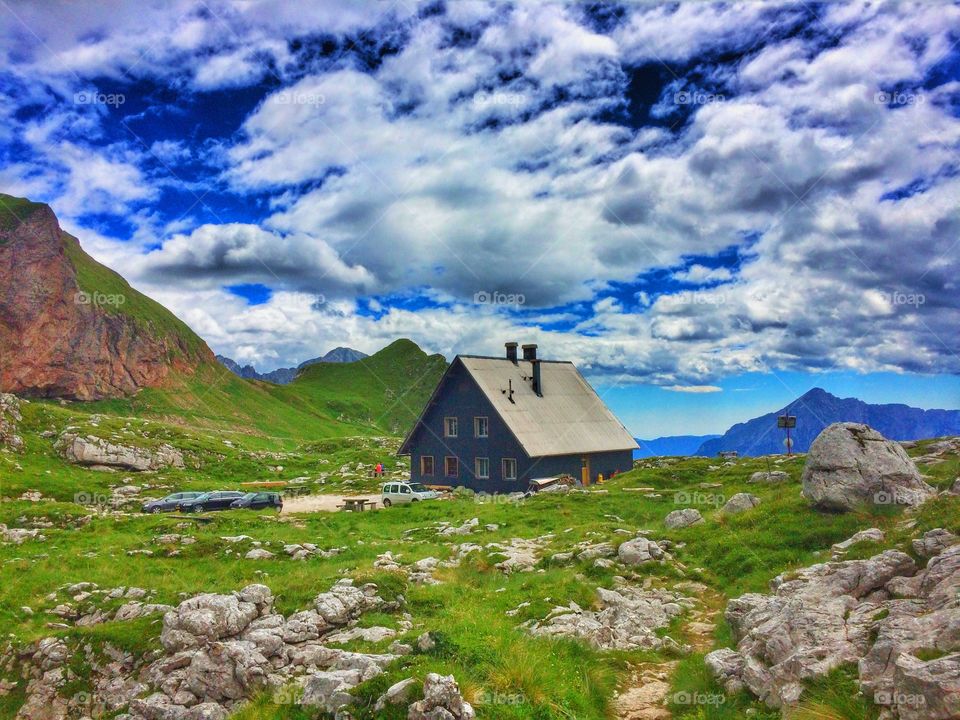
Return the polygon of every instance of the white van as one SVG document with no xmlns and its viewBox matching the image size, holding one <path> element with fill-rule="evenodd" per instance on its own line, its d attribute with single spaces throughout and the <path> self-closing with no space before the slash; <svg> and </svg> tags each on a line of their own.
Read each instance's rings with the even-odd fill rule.
<svg viewBox="0 0 960 720">
<path fill-rule="evenodd" d="M 382 506 L 388 507 L 394 504 L 402 504 L 438 498 L 440 493 L 430 490 L 420 483 L 394 482 L 383 484 L 382 491 Z"/>
</svg>

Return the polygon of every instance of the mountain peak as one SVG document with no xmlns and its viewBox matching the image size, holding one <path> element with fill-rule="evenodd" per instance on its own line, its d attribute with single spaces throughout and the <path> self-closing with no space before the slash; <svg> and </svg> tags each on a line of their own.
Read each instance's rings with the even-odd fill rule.
<svg viewBox="0 0 960 720">
<path fill-rule="evenodd" d="M 199 365 L 216 361 L 206 344 L 168 310 L 131 287 L 121 276 L 94 260 L 82 248 L 78 240 L 61 229 L 54 213 L 46 204 L 0 194 L 0 287 L 4 287 L 0 302 L 0 390 L 39 397 L 59 397 L 84 400 L 130 395 L 142 388 L 163 384 L 172 371 L 192 373 Z"/>
</svg>

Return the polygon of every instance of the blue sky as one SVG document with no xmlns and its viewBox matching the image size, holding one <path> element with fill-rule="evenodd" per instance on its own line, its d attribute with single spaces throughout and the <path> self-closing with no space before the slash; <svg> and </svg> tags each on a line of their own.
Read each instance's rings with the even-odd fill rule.
<svg viewBox="0 0 960 720">
<path fill-rule="evenodd" d="M 500 353 L 504 340 L 536 341 L 545 357 L 574 359 L 638 435 L 715 431 L 784 403 L 794 388 L 824 387 L 836 394 L 925 406 L 958 407 L 960 206 L 960 7 L 956 4 L 904 5 L 859 3 L 631 4 L 364 1 L 299 4 L 177 0 L 169 3 L 13 2 L 0 7 L 0 191 L 47 201 L 87 250 L 182 317 L 217 351 L 264 370 L 293 365 L 342 344 L 371 352 L 404 335 L 432 352 Z"/>
</svg>

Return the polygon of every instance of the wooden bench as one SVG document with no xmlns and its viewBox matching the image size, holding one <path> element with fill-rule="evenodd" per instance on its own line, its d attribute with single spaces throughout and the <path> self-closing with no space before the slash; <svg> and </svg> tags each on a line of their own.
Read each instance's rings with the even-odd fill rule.
<svg viewBox="0 0 960 720">
<path fill-rule="evenodd" d="M 344 502 L 337 507 L 340 509 L 353 512 L 361 512 L 367 509 L 368 505 L 371 510 L 376 508 L 377 501 L 363 498 L 344 498 Z"/>
</svg>

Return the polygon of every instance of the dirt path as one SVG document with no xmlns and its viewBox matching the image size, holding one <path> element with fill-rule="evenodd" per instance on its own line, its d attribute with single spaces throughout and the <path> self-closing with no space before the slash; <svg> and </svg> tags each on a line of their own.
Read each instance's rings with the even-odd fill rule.
<svg viewBox="0 0 960 720">
<path fill-rule="evenodd" d="M 329 494 L 292 497 L 284 499 L 282 514 L 321 512 L 335 512 L 339 510 L 338 506 L 342 504 L 345 498 L 362 498 L 376 502 L 379 510 L 381 497 L 379 494 L 366 494 L 358 493 L 347 495 L 337 495 Z"/>
<path fill-rule="evenodd" d="M 667 707 L 671 686 L 671 679 L 679 661 L 666 661 L 660 663 L 652 662 L 642 663 L 632 666 L 630 679 L 613 703 L 616 720 L 670 720 L 673 716 Z M 698 583 L 686 583 L 684 590 L 695 592 L 706 603 L 692 610 L 688 622 L 683 625 L 686 642 L 697 652 L 706 652 L 712 647 L 717 618 L 724 600 L 721 595 Z"/>
</svg>

